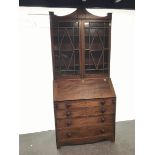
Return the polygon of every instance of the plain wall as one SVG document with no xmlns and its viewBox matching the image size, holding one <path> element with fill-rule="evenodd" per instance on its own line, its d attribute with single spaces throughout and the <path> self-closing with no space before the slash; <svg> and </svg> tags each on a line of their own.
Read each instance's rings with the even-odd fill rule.
<svg viewBox="0 0 155 155">
<path fill-rule="evenodd" d="M 20 42 L 20 134 L 36 132 L 48 130 L 55 129 L 54 122 L 53 99 L 53 89 L 52 91 L 53 83 L 51 50 L 50 33 L 50 29 L 48 11 L 55 11 L 55 14 L 60 15 L 65 15 L 74 11 L 76 9 L 59 9 L 55 8 L 51 9 L 47 8 L 36 8 L 20 7 L 19 12 L 19 20 Z M 135 118 L 134 114 L 133 91 L 133 69 L 134 37 L 134 22 L 135 12 L 131 10 L 127 10 L 99 9 L 91 9 L 93 10 L 87 9 L 93 14 L 101 16 L 105 16 L 107 12 L 112 12 L 112 29 L 111 52 L 111 76 L 116 93 L 117 97 L 116 122 L 117 121 L 131 120 Z"/>
</svg>

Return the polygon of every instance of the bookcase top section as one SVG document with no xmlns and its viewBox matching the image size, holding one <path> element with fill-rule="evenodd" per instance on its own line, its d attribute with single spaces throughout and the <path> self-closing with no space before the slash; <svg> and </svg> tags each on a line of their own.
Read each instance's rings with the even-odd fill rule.
<svg viewBox="0 0 155 155">
<path fill-rule="evenodd" d="M 51 41 L 52 56 L 53 64 L 53 71 L 54 79 L 59 79 L 65 77 L 69 79 L 77 77 L 82 78 L 86 77 L 90 77 L 93 75 L 101 75 L 110 77 L 110 62 L 111 40 L 111 24 L 112 14 L 108 12 L 107 16 L 101 17 L 96 16 L 90 13 L 84 8 L 79 8 L 71 14 L 64 16 L 57 16 L 52 12 L 50 12 L 50 19 Z"/>
<path fill-rule="evenodd" d="M 85 99 L 90 99 L 103 98 L 116 97 L 112 83 L 110 78 L 86 78 L 84 79 L 74 79 L 58 80 L 54 80 L 54 101 L 74 100 Z"/>
</svg>

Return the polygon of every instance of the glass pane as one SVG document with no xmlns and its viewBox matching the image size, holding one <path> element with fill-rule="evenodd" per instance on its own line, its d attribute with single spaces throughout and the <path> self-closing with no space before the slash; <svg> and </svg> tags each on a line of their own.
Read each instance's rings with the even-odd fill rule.
<svg viewBox="0 0 155 155">
<path fill-rule="evenodd" d="M 54 28 L 54 47 L 55 65 L 55 70 L 56 74 L 66 74 L 64 75 L 73 74 L 78 74 L 80 73 L 79 58 L 79 23 L 77 22 L 59 22 Z"/>
<path fill-rule="evenodd" d="M 86 74 L 102 73 L 108 73 L 108 69 L 109 51 L 109 23 L 107 22 L 87 22 L 84 24 L 85 28 L 85 70 Z"/>
</svg>

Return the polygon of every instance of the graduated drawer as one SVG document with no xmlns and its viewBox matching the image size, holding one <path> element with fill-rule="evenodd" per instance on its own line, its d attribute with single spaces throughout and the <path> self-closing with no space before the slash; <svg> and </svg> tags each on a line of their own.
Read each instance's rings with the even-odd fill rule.
<svg viewBox="0 0 155 155">
<path fill-rule="evenodd" d="M 59 119 L 66 118 L 70 118 L 83 117 L 100 116 L 104 114 L 114 114 L 115 109 L 114 105 L 110 104 L 112 105 L 107 106 L 103 106 L 91 107 L 86 107 L 75 109 L 68 109 L 60 110 L 56 110 L 56 118 Z"/>
<path fill-rule="evenodd" d="M 74 118 L 61 119 L 57 119 L 57 128 L 73 127 L 77 127 L 91 125 L 98 123 L 103 124 L 110 124 L 114 123 L 115 119 L 114 121 L 114 114 L 112 114 L 108 115 L 97 116 L 91 117 L 82 117 L 76 118 L 72 119 Z"/>
<path fill-rule="evenodd" d="M 66 109 L 74 109 L 84 107 L 93 107 L 105 105 L 103 106 L 107 107 L 112 106 L 115 102 L 115 98 L 108 98 L 104 99 L 99 99 L 83 100 L 67 101 L 65 101 L 55 102 L 55 109 L 59 110 Z"/>
<path fill-rule="evenodd" d="M 58 129 L 57 132 L 58 139 L 63 140 L 78 138 L 90 137 L 97 136 L 109 136 L 113 134 L 114 132 L 114 126 L 110 125 L 109 126 L 101 125 L 94 125 L 90 126 L 86 126 L 74 128 L 70 128 Z"/>
<path fill-rule="evenodd" d="M 112 140 L 114 135 L 112 134 L 107 134 L 105 135 L 101 135 L 89 137 L 79 138 L 73 138 L 63 139 L 59 139 L 59 143 L 62 145 L 72 145 L 81 144 L 85 144 L 97 142 L 105 140 Z"/>
</svg>

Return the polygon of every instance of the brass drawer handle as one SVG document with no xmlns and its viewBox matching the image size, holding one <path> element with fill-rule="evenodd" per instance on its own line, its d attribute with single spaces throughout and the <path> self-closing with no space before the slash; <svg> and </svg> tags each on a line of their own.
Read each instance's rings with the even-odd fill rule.
<svg viewBox="0 0 155 155">
<path fill-rule="evenodd" d="M 71 120 L 68 120 L 67 122 L 67 126 L 71 126 L 72 124 Z"/>
<path fill-rule="evenodd" d="M 70 133 L 65 134 L 68 136 L 66 137 L 71 137 L 73 135 Z"/>
<path fill-rule="evenodd" d="M 103 107 L 101 110 L 101 113 L 104 113 L 105 111 L 105 109 Z"/>
<path fill-rule="evenodd" d="M 71 107 L 71 104 L 69 103 L 64 104 L 66 105 L 66 109 L 67 108 Z"/>
<path fill-rule="evenodd" d="M 101 101 L 100 104 L 103 105 L 105 104 L 105 101 Z"/>
<path fill-rule="evenodd" d="M 105 118 L 103 116 L 101 119 L 101 122 L 105 122 Z"/>
<path fill-rule="evenodd" d="M 103 129 L 99 130 L 102 132 L 100 133 L 105 133 L 105 130 Z"/>
<path fill-rule="evenodd" d="M 69 112 L 68 110 L 66 113 L 66 116 L 70 116 L 71 114 L 70 110 Z"/>
</svg>

